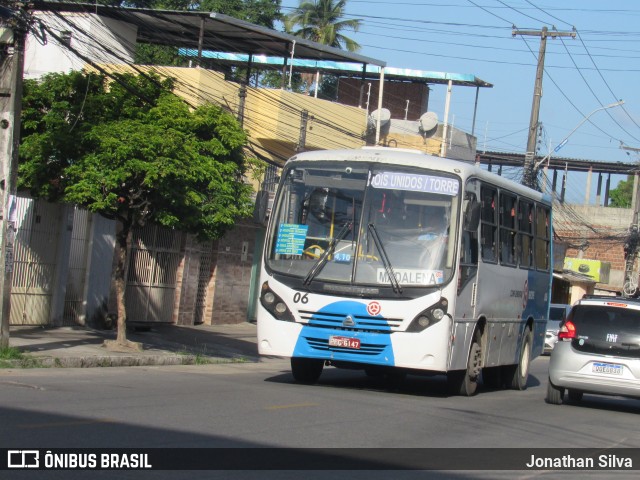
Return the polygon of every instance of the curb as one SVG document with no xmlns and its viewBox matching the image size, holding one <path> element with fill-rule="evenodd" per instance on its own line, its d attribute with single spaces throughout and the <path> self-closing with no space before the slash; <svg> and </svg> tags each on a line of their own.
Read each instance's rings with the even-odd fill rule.
<svg viewBox="0 0 640 480">
<path fill-rule="evenodd" d="M 60 357 L 31 357 L 27 360 L 11 360 L 5 361 L 13 368 L 27 369 L 32 368 L 86 368 L 111 367 L 156 366 L 187 365 L 201 365 L 243 363 L 256 363 L 257 359 L 239 356 L 234 358 L 224 357 L 211 357 L 191 355 L 158 355 L 128 356 L 115 356 Z"/>
</svg>

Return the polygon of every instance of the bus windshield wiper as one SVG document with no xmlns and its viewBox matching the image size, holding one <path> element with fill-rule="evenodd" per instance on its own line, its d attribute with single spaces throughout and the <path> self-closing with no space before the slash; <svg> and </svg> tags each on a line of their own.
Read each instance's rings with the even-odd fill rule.
<svg viewBox="0 0 640 480">
<path fill-rule="evenodd" d="M 390 282 L 393 289 L 394 293 L 402 294 L 402 289 L 396 277 L 391 263 L 389 259 L 386 251 L 377 231 L 373 223 L 369 223 L 368 226 L 369 231 L 370 231 L 375 244 L 380 254 L 381 258 Z"/>
<path fill-rule="evenodd" d="M 309 285 L 325 266 L 329 257 L 334 252 L 338 242 L 346 237 L 347 233 L 351 231 L 353 224 L 352 222 L 347 222 L 338 233 L 331 241 L 329 245 L 322 255 L 313 266 L 303 281 L 303 285 Z"/>
</svg>

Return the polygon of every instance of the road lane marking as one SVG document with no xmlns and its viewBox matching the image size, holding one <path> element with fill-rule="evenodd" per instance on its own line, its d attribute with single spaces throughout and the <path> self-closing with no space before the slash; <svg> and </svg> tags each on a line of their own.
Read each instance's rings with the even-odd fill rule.
<svg viewBox="0 0 640 480">
<path fill-rule="evenodd" d="M 315 407 L 321 405 L 318 403 L 300 403 L 300 404 L 278 405 L 274 405 L 266 407 L 266 410 L 278 410 L 285 409 L 298 408 Z"/>
<path fill-rule="evenodd" d="M 41 391 L 47 390 L 43 387 L 42 387 L 35 385 L 17 382 L 11 381 L 1 381 L 0 385 L 6 385 L 25 388 L 37 390 L 43 390 Z"/>
</svg>

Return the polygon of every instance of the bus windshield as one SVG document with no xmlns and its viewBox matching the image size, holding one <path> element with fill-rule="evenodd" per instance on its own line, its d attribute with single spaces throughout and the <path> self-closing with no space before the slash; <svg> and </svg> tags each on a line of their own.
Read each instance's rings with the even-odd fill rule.
<svg viewBox="0 0 640 480">
<path fill-rule="evenodd" d="M 460 179 L 449 173 L 378 164 L 374 166 L 360 162 L 317 162 L 297 163 L 284 170 L 280 194 L 273 209 L 266 264 L 275 273 L 302 278 L 307 286 L 315 282 L 332 282 L 363 286 L 386 286 L 398 291 L 408 287 L 430 287 L 442 285 L 450 279 L 453 271 L 455 236 L 459 207 Z"/>
</svg>

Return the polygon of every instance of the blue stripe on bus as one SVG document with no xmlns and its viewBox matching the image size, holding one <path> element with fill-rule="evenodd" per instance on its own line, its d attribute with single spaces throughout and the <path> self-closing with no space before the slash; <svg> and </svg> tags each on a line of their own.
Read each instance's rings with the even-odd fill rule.
<svg viewBox="0 0 640 480">
<path fill-rule="evenodd" d="M 355 323 L 349 330 L 334 328 L 325 328 L 307 325 L 303 326 L 293 352 L 294 357 L 318 358 L 328 360 L 359 362 L 370 364 L 393 366 L 395 363 L 390 333 L 358 331 L 359 317 L 370 317 L 366 310 L 366 305 L 360 302 L 340 300 L 342 301 L 329 304 L 317 312 L 318 316 L 325 314 L 334 314 L 338 313 L 346 317 L 350 315 Z M 361 342 L 358 349 L 342 347 L 329 346 L 329 340 L 331 336 L 344 337 L 351 339 L 357 339 Z M 316 314 L 310 320 L 311 324 L 316 318 Z M 379 314 L 376 318 L 382 318 Z"/>
<path fill-rule="evenodd" d="M 535 298 L 530 300 L 528 297 L 526 300 L 526 306 L 523 310 L 522 318 L 525 319 L 529 316 L 536 318 L 546 318 L 547 312 L 547 302 L 545 302 L 545 295 L 548 295 L 549 283 L 549 275 L 542 272 L 529 271 L 527 280 L 528 288 L 527 294 L 530 292 L 535 292 Z"/>
</svg>

